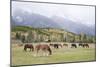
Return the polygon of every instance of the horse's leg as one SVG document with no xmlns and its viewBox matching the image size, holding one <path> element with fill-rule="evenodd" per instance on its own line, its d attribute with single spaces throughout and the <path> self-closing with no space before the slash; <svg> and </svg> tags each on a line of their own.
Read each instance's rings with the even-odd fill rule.
<svg viewBox="0 0 100 67">
<path fill-rule="evenodd" d="M 36 56 L 39 56 L 39 48 L 36 53 Z"/>
<path fill-rule="evenodd" d="M 77 46 L 74 47 L 77 48 Z"/>
<path fill-rule="evenodd" d="M 31 49 L 30 47 L 30 51 L 31 53 Z"/>
<path fill-rule="evenodd" d="M 34 48 L 32 48 L 32 51 L 34 51 Z"/>
<path fill-rule="evenodd" d="M 39 56 L 38 52 L 39 52 L 40 49 L 36 49 L 36 51 L 35 56 Z"/>
<path fill-rule="evenodd" d="M 52 55 L 51 54 L 50 49 L 47 49 L 47 50 L 46 54 L 47 52 L 46 56 Z"/>
<path fill-rule="evenodd" d="M 47 50 L 42 50 L 43 52 L 43 56 L 47 56 L 46 51 Z"/>
<path fill-rule="evenodd" d="M 88 47 L 89 49 L 89 44 Z"/>
<path fill-rule="evenodd" d="M 38 56 L 37 55 L 38 52 L 36 48 L 34 55 L 34 56 Z"/>
<path fill-rule="evenodd" d="M 33 51 L 33 48 L 30 48 L 30 51 Z"/>
<path fill-rule="evenodd" d="M 25 50 L 27 53 L 27 48 Z"/>
<path fill-rule="evenodd" d="M 84 44 L 82 47 L 84 48 Z"/>
<path fill-rule="evenodd" d="M 24 47 L 24 51 L 26 51 L 26 47 Z"/>
<path fill-rule="evenodd" d="M 47 51 L 49 50 L 45 51 L 46 55 L 46 56 L 50 56 L 49 55 Z"/>
<path fill-rule="evenodd" d="M 57 50 L 59 48 L 58 44 L 57 46 Z"/>
<path fill-rule="evenodd" d="M 45 56 L 45 52 L 46 51 L 42 50 L 43 54 L 43 56 Z"/>
</svg>

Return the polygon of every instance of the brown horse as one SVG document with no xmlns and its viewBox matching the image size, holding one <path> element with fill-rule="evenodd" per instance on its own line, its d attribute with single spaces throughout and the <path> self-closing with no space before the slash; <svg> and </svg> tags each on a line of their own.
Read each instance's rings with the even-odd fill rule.
<svg viewBox="0 0 100 67">
<path fill-rule="evenodd" d="M 79 47 L 83 47 L 83 44 L 81 43 L 79 43 Z"/>
<path fill-rule="evenodd" d="M 77 48 L 77 45 L 75 44 L 71 44 L 71 48 Z"/>
<path fill-rule="evenodd" d="M 50 47 L 51 46 L 49 46 L 46 44 L 38 44 L 40 45 L 36 45 L 35 48 L 35 49 L 38 55 L 38 53 L 41 49 L 46 55 L 47 50 L 49 53 L 49 55 L 52 55 L 52 51 Z"/>
<path fill-rule="evenodd" d="M 80 46 L 84 48 L 89 48 L 89 45 L 86 43 L 79 43 L 79 47 Z"/>
<path fill-rule="evenodd" d="M 29 47 L 30 51 L 34 51 L 34 46 L 31 44 L 25 44 L 24 47 L 24 51 L 27 51 L 27 47 L 28 49 Z"/>
<path fill-rule="evenodd" d="M 63 46 L 68 47 L 68 44 L 63 44 Z"/>
<path fill-rule="evenodd" d="M 86 42 L 84 45 L 83 43 L 83 48 L 89 48 L 89 46 Z"/>
<path fill-rule="evenodd" d="M 50 46 L 52 46 L 57 49 L 59 48 L 59 45 L 62 49 L 62 45 L 60 44 L 50 44 Z"/>
</svg>

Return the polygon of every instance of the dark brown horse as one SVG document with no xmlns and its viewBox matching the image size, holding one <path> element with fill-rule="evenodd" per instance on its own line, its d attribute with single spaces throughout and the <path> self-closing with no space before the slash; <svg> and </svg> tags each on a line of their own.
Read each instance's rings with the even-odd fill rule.
<svg viewBox="0 0 100 67">
<path fill-rule="evenodd" d="M 89 45 L 86 43 L 79 43 L 79 46 L 85 48 L 89 48 Z"/>
<path fill-rule="evenodd" d="M 24 47 L 24 51 L 27 51 L 27 49 L 30 49 L 30 51 L 34 51 L 34 46 L 31 44 L 25 44 Z"/>
<path fill-rule="evenodd" d="M 77 48 L 77 45 L 75 44 L 71 44 L 71 48 L 74 48 L 72 47 Z"/>
<path fill-rule="evenodd" d="M 81 43 L 79 43 L 79 47 L 83 47 L 83 44 Z"/>
<path fill-rule="evenodd" d="M 84 45 L 83 43 L 83 48 L 89 48 L 89 46 L 86 42 Z"/>
<path fill-rule="evenodd" d="M 40 45 L 36 45 L 35 48 L 35 49 L 38 55 L 38 53 L 41 49 L 46 55 L 47 50 L 49 53 L 49 55 L 52 55 L 52 51 L 50 47 L 51 46 L 49 46 L 46 44 L 38 44 Z"/>
</svg>

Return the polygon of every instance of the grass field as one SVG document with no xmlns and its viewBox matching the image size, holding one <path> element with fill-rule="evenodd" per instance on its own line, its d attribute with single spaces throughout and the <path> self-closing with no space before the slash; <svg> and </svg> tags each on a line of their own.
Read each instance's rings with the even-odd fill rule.
<svg viewBox="0 0 100 67">
<path fill-rule="evenodd" d="M 12 47 L 12 61 L 11 59 L 12 63 L 13 66 L 20 65 L 26 65 L 37 64 L 41 64 L 54 63 L 67 62 L 65 63 L 69 62 L 73 62 L 86 61 L 95 61 L 96 60 L 95 57 L 95 49 L 94 44 L 92 44 L 93 46 L 89 48 L 82 48 L 80 47 L 76 48 L 72 48 L 68 47 L 68 48 L 65 47 L 57 49 L 51 48 L 53 53 L 51 54 L 53 55 L 47 56 L 38 56 L 34 57 L 35 52 L 31 52 L 27 51 L 29 52 L 24 52 L 23 50 L 23 46 L 21 47 Z M 42 52 L 38 53 L 41 55 Z"/>
</svg>

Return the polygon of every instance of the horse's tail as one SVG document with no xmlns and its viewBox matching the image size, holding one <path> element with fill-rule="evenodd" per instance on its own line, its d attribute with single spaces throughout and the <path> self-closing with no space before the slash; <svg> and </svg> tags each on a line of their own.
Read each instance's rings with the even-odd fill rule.
<svg viewBox="0 0 100 67">
<path fill-rule="evenodd" d="M 52 55 L 52 51 L 50 47 L 48 48 L 49 54 L 50 55 Z"/>
</svg>

